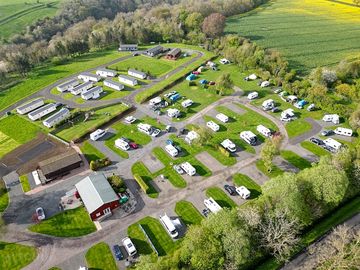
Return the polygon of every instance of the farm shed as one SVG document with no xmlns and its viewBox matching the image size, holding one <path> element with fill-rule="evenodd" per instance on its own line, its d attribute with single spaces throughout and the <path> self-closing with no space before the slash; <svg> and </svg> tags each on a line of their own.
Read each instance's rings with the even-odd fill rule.
<svg viewBox="0 0 360 270">
<path fill-rule="evenodd" d="M 46 178 L 45 182 L 47 182 L 67 174 L 72 170 L 81 166 L 82 162 L 81 158 L 77 152 L 73 150 L 69 150 L 68 152 L 58 155 L 40 162 L 39 161 L 38 167 L 42 174 Z"/>
<path fill-rule="evenodd" d="M 55 113 L 54 114 L 43 121 L 43 125 L 49 128 L 50 128 L 59 123 L 68 117 L 69 117 L 70 113 L 70 111 L 66 108 L 62 108 L 62 109 Z"/>
<path fill-rule="evenodd" d="M 117 50 L 122 51 L 137 51 L 138 49 L 138 45 L 136 44 L 120 44 L 119 49 Z"/>
<path fill-rule="evenodd" d="M 23 104 L 16 109 L 18 113 L 22 115 L 34 110 L 44 105 L 44 103 L 43 99 L 36 99 L 32 101 L 25 104 Z"/>
<path fill-rule="evenodd" d="M 180 57 L 181 53 L 181 49 L 177 48 L 175 48 L 171 49 L 166 55 L 166 58 L 170 60 L 176 60 Z"/>
<path fill-rule="evenodd" d="M 147 74 L 143 72 L 133 69 L 129 69 L 128 71 L 128 75 L 141 79 L 145 79 L 147 76 Z"/>
<path fill-rule="evenodd" d="M 117 72 L 113 70 L 103 68 L 99 68 L 98 70 L 97 68 L 96 74 L 102 77 L 115 77 L 117 74 Z"/>
<path fill-rule="evenodd" d="M 70 90 L 74 87 L 78 85 L 79 85 L 79 81 L 77 79 L 74 79 L 67 81 L 57 86 L 57 90 L 61 92 L 64 92 Z"/>
<path fill-rule="evenodd" d="M 160 46 L 159 44 L 158 46 L 156 46 L 145 51 L 145 54 L 151 57 L 153 57 L 163 52 L 164 51 L 164 47 Z"/>
<path fill-rule="evenodd" d="M 28 116 L 30 120 L 34 121 L 56 110 L 56 105 L 54 103 L 50 103 L 48 104 L 43 106 L 37 109 L 36 110 L 29 113 Z"/>
<path fill-rule="evenodd" d="M 118 78 L 121 83 L 123 83 L 133 86 L 137 85 L 138 83 L 137 79 L 127 76 L 123 75 L 119 75 Z"/>
<path fill-rule="evenodd" d="M 113 89 L 117 90 L 121 91 L 120 90 L 124 89 L 124 85 L 118 82 L 112 81 L 114 80 L 106 79 L 104 81 L 104 85 Z"/>
<path fill-rule="evenodd" d="M 84 81 L 84 82 L 93 81 L 91 82 L 96 82 L 100 81 L 101 77 L 98 75 L 93 74 L 89 72 L 85 72 L 83 73 L 82 73 L 78 75 L 78 79 L 80 79 Z"/>
<path fill-rule="evenodd" d="M 111 215 L 113 210 L 120 206 L 119 196 L 115 192 L 110 185 L 107 179 L 103 174 L 99 173 L 100 174 L 94 174 L 87 177 L 82 180 L 75 185 L 76 189 L 86 208 L 92 220 L 101 220 Z"/>
<path fill-rule="evenodd" d="M 87 82 L 86 82 L 73 88 L 71 91 L 71 92 L 73 95 L 77 95 L 91 88 L 92 86 L 93 88 L 93 82 L 89 81 Z"/>
<path fill-rule="evenodd" d="M 98 86 L 94 87 L 86 91 L 81 94 L 82 99 L 87 100 L 92 99 L 96 99 L 100 97 L 100 93 L 104 92 L 103 91 L 102 87 Z"/>
</svg>

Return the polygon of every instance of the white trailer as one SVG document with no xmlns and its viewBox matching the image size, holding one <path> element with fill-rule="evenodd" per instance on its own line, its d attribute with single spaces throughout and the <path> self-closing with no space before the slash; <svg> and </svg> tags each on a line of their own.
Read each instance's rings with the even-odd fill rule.
<svg viewBox="0 0 360 270">
<path fill-rule="evenodd" d="M 169 117 L 173 118 L 177 118 L 179 117 L 181 113 L 178 109 L 172 108 L 171 108 L 167 110 L 167 113 Z"/>
<path fill-rule="evenodd" d="M 271 130 L 262 125 L 258 125 L 257 127 L 257 131 L 261 134 L 266 137 L 271 137 L 272 135 L 272 134 Z"/>
<path fill-rule="evenodd" d="M 124 89 L 124 85 L 118 82 L 116 82 L 110 79 L 105 79 L 104 82 L 104 86 L 106 86 L 113 89 L 120 91 Z"/>
<path fill-rule="evenodd" d="M 236 152 L 236 145 L 229 139 L 225 139 L 220 145 L 226 149 L 230 152 Z"/>
<path fill-rule="evenodd" d="M 351 137 L 353 135 L 353 131 L 352 130 L 347 128 L 338 127 L 334 130 L 335 134 L 345 136 Z"/>
<path fill-rule="evenodd" d="M 219 125 L 212 121 L 208 121 L 206 124 L 206 126 L 215 132 L 219 131 L 220 127 Z"/>
<path fill-rule="evenodd" d="M 102 137 L 106 134 L 106 131 L 102 129 L 97 129 L 97 130 L 91 133 L 90 135 L 90 139 L 94 141 L 95 141 Z"/>
<path fill-rule="evenodd" d="M 64 120 L 70 116 L 70 111 L 66 108 L 61 108 L 60 110 L 49 117 L 43 121 L 43 125 L 49 128 L 53 127 L 54 126 Z"/>
<path fill-rule="evenodd" d="M 171 144 L 167 144 L 165 147 L 166 152 L 168 152 L 172 157 L 176 157 L 179 154 L 177 149 L 172 145 Z"/>
<path fill-rule="evenodd" d="M 30 102 L 23 104 L 16 109 L 18 113 L 22 115 L 34 110 L 44 105 L 44 100 L 40 98 L 41 99 L 37 99 L 33 100 Z"/>
<path fill-rule="evenodd" d="M 133 69 L 129 69 L 128 71 L 128 75 L 135 77 L 139 79 L 146 79 L 147 75 L 146 73 Z"/>
<path fill-rule="evenodd" d="M 98 70 L 97 68 L 96 74 L 100 76 L 105 78 L 108 77 L 114 77 L 118 74 L 117 73 L 116 71 L 104 68 L 99 68 Z"/>
<path fill-rule="evenodd" d="M 93 74 L 89 72 L 86 72 L 82 73 L 78 75 L 78 79 L 83 80 L 85 82 L 91 81 L 93 82 L 97 82 L 101 80 L 101 77 L 95 74 Z"/>
<path fill-rule="evenodd" d="M 244 131 L 240 133 L 240 138 L 242 139 L 249 144 L 253 146 L 256 145 L 257 141 L 257 137 L 253 132 L 249 131 Z"/>
<path fill-rule="evenodd" d="M 119 148 L 125 151 L 126 151 L 130 149 L 129 143 L 119 138 L 120 139 L 116 139 L 114 143 L 115 145 L 115 147 Z"/>
<path fill-rule="evenodd" d="M 248 94 L 247 98 L 250 100 L 252 100 L 258 97 L 258 95 L 259 97 L 258 92 L 252 92 Z"/>
<path fill-rule="evenodd" d="M 178 233 L 176 229 L 176 228 L 171 220 L 167 215 L 166 213 L 162 216 L 160 215 L 159 217 L 160 221 L 166 230 L 172 238 L 174 238 L 178 237 Z"/>
<path fill-rule="evenodd" d="M 229 121 L 229 117 L 222 113 L 220 113 L 216 115 L 216 118 L 221 121 L 221 122 L 226 123 Z"/>
<path fill-rule="evenodd" d="M 275 106 L 275 102 L 271 99 L 267 99 L 269 100 L 265 100 L 262 104 L 263 110 L 265 110 L 265 111 L 273 109 Z"/>
<path fill-rule="evenodd" d="M 28 114 L 29 119 L 30 119 L 33 121 L 37 120 L 46 115 L 51 113 L 52 112 L 56 110 L 56 105 L 53 103 L 49 103 L 33 111 Z"/>
<path fill-rule="evenodd" d="M 192 176 L 196 174 L 196 170 L 189 162 L 185 162 L 180 165 L 180 166 L 188 175 Z"/>
<path fill-rule="evenodd" d="M 338 150 L 342 147 L 342 144 L 334 139 L 330 138 L 328 138 L 322 142 L 326 143 L 325 144 L 325 145 L 334 149 L 337 151 Z"/>
<path fill-rule="evenodd" d="M 236 190 L 236 191 L 240 197 L 241 196 L 243 199 L 247 199 L 249 198 L 251 194 L 249 190 L 245 187 L 243 186 L 239 186 L 241 187 L 237 187 Z"/>
<path fill-rule="evenodd" d="M 137 126 L 138 131 L 139 131 L 148 135 L 151 135 L 153 133 L 153 129 L 151 125 L 143 123 L 139 123 Z"/>
<path fill-rule="evenodd" d="M 127 76 L 123 75 L 120 75 L 118 76 L 119 82 L 132 86 L 136 86 L 138 83 L 137 79 Z"/>
<path fill-rule="evenodd" d="M 220 211 L 221 209 L 222 211 L 222 207 L 211 197 L 209 198 L 204 200 L 204 204 L 212 213 L 216 213 Z"/>
</svg>

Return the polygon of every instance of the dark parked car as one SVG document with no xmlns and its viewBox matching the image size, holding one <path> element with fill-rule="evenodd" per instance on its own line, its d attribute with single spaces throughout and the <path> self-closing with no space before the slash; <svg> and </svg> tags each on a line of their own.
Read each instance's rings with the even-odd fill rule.
<svg viewBox="0 0 360 270">
<path fill-rule="evenodd" d="M 119 260 L 125 259 L 124 258 L 123 253 L 122 253 L 119 245 L 114 245 L 113 247 L 113 251 L 116 259 Z"/>
<path fill-rule="evenodd" d="M 332 130 L 323 130 L 321 133 L 322 136 L 329 136 L 334 134 L 334 131 Z"/>
<path fill-rule="evenodd" d="M 206 208 L 202 210 L 202 214 L 206 217 L 210 214 L 210 210 Z"/>
<path fill-rule="evenodd" d="M 224 189 L 231 195 L 235 195 L 236 193 L 236 188 L 234 186 L 226 185 L 228 184 L 224 185 Z"/>
<path fill-rule="evenodd" d="M 275 113 L 280 111 L 281 110 L 277 107 L 273 107 L 275 108 L 271 109 L 271 112 Z"/>
<path fill-rule="evenodd" d="M 130 142 L 129 144 L 130 148 L 135 149 L 139 148 L 138 147 L 138 145 L 134 142 Z"/>
<path fill-rule="evenodd" d="M 313 137 L 309 139 L 311 140 L 310 141 L 315 144 L 320 146 L 325 144 L 324 143 L 321 139 L 318 139 Z"/>
</svg>

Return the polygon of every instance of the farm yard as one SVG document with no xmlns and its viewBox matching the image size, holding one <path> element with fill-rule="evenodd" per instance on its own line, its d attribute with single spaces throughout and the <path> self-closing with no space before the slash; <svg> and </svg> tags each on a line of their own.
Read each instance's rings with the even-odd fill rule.
<svg viewBox="0 0 360 270">
<path fill-rule="evenodd" d="M 313 68 L 320 66 L 325 66 L 334 65 L 343 59 L 359 57 L 360 41 L 360 24 L 359 7 L 349 5 L 344 1 L 300 0 L 276 0 L 268 3 L 254 10 L 244 14 L 231 17 L 227 19 L 227 26 L 225 30 L 228 33 L 237 33 L 250 39 L 258 44 L 267 48 L 274 48 L 281 52 L 287 59 L 291 67 L 303 72 L 307 73 Z"/>
</svg>

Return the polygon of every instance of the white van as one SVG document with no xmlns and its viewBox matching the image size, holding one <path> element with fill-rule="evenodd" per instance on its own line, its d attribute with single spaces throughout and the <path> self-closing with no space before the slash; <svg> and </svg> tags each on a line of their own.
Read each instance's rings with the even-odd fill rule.
<svg viewBox="0 0 360 270">
<path fill-rule="evenodd" d="M 196 174 L 196 170 L 189 162 L 185 162 L 180 165 L 183 170 L 189 175 L 192 176 Z"/>
<path fill-rule="evenodd" d="M 153 106 L 158 104 L 161 103 L 162 99 L 161 97 L 156 97 L 152 99 L 150 99 L 149 104 L 149 105 Z"/>
<path fill-rule="evenodd" d="M 106 134 L 106 131 L 101 129 L 97 129 L 97 130 L 91 133 L 90 135 L 90 139 L 94 141 L 95 141 L 102 137 Z"/>
<path fill-rule="evenodd" d="M 216 118 L 221 121 L 221 122 L 226 123 L 229 121 L 229 117 L 222 113 L 220 113 L 216 115 Z"/>
<path fill-rule="evenodd" d="M 151 125 L 142 123 L 139 123 L 137 126 L 138 131 L 139 131 L 148 135 L 151 135 L 153 131 L 153 129 Z"/>
<path fill-rule="evenodd" d="M 166 152 L 168 152 L 172 157 L 176 157 L 178 154 L 178 150 L 171 144 L 167 144 L 165 147 Z"/>
<path fill-rule="evenodd" d="M 251 194 L 249 190 L 245 187 L 243 186 L 238 187 L 236 188 L 236 192 L 244 199 L 248 199 L 249 198 Z"/>
<path fill-rule="evenodd" d="M 275 106 L 275 102 L 271 99 L 267 99 L 269 100 L 265 100 L 262 104 L 263 110 L 265 110 L 265 111 L 273 109 Z"/>
<path fill-rule="evenodd" d="M 236 152 L 236 145 L 229 139 L 225 139 L 220 145 L 226 149 L 230 152 Z"/>
<path fill-rule="evenodd" d="M 176 238 L 178 236 L 178 232 L 177 232 L 176 228 L 171 220 L 167 215 L 168 214 L 163 214 L 165 215 L 159 217 L 160 221 L 166 230 L 172 238 Z"/>
<path fill-rule="evenodd" d="M 126 250 L 130 257 L 131 256 L 135 256 L 137 253 L 137 251 L 134 245 L 129 237 L 126 237 L 122 239 L 122 243 Z"/>
<path fill-rule="evenodd" d="M 258 97 L 258 92 L 252 92 L 248 94 L 247 98 L 250 100 L 252 100 Z"/>
<path fill-rule="evenodd" d="M 208 121 L 206 124 L 206 126 L 215 132 L 219 131 L 220 127 L 219 125 L 212 121 Z"/>
<path fill-rule="evenodd" d="M 204 204 L 212 213 L 216 213 L 220 211 L 223 208 L 211 197 L 209 198 L 204 200 Z"/>
<path fill-rule="evenodd" d="M 191 106 L 193 103 L 193 101 L 189 99 L 186 100 L 181 103 L 182 107 L 186 108 Z"/>
<path fill-rule="evenodd" d="M 257 130 L 258 132 L 266 137 L 271 137 L 272 135 L 271 130 L 262 125 L 258 125 L 257 128 Z"/>
<path fill-rule="evenodd" d="M 270 82 L 268 81 L 263 81 L 260 86 L 261 87 L 263 88 L 266 87 L 270 86 Z"/>
<path fill-rule="evenodd" d="M 240 133 L 240 138 L 242 139 L 249 144 L 253 146 L 256 145 L 257 141 L 257 137 L 256 136 L 253 132 L 249 131 L 244 131 Z"/>
<path fill-rule="evenodd" d="M 129 150 L 130 148 L 129 143 L 121 139 L 117 139 L 116 141 L 115 139 L 115 147 L 119 148 L 125 151 Z"/>
<path fill-rule="evenodd" d="M 352 130 L 347 128 L 338 127 L 334 130 L 335 134 L 345 136 L 351 137 L 353 135 L 353 131 Z"/>
<path fill-rule="evenodd" d="M 171 108 L 167 110 L 167 113 L 169 117 L 174 118 L 178 118 L 180 116 L 180 112 L 179 110 L 174 108 Z"/>
</svg>

